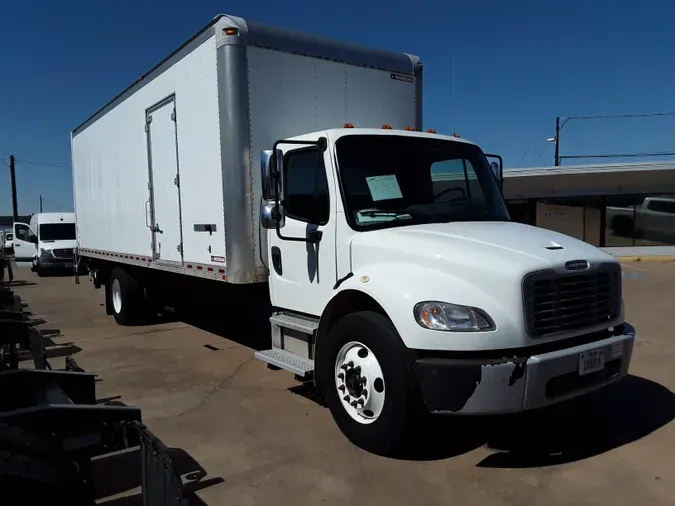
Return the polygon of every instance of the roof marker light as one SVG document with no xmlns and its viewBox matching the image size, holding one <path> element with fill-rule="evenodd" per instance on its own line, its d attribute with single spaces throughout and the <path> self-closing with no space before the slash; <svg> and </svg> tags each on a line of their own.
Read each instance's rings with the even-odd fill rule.
<svg viewBox="0 0 675 506">
<path fill-rule="evenodd" d="M 426 132 L 431 134 L 435 134 L 437 133 L 436 130 L 430 128 L 426 130 Z"/>
<path fill-rule="evenodd" d="M 343 126 L 343 128 L 354 128 L 354 125 L 351 123 L 345 123 Z"/>
<path fill-rule="evenodd" d="M 223 29 L 223 32 L 228 36 L 234 36 L 239 34 L 239 32 L 238 28 L 232 27 L 227 27 Z"/>
<path fill-rule="evenodd" d="M 410 126 L 406 126 L 405 129 L 405 131 L 415 131 L 415 129 L 414 128 Z"/>
<path fill-rule="evenodd" d="M 387 129 L 391 130 L 392 129 L 391 125 L 385 124 L 383 124 L 381 128 L 383 129 Z"/>
</svg>

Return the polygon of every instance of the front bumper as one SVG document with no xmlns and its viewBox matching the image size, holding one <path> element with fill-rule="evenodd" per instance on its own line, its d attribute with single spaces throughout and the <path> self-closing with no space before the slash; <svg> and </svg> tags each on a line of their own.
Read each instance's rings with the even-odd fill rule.
<svg viewBox="0 0 675 506">
<path fill-rule="evenodd" d="M 631 361 L 635 331 L 629 324 L 622 324 L 613 335 L 581 344 L 572 344 L 569 348 L 550 349 L 534 346 L 533 351 L 544 350 L 540 352 L 507 358 L 492 358 L 429 356 L 416 357 L 414 364 L 415 375 L 424 401 L 429 411 L 436 413 L 487 414 L 507 413 L 539 408 L 581 395 L 617 381 L 626 375 Z M 603 369 L 584 375 L 579 375 L 579 354 L 598 349 L 604 350 L 605 363 Z M 565 340 L 558 343 L 564 347 Z"/>
</svg>

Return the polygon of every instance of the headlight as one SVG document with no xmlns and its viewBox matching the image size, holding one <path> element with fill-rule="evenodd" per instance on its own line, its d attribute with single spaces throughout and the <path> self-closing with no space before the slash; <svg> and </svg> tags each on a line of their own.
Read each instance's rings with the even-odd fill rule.
<svg viewBox="0 0 675 506">
<path fill-rule="evenodd" d="M 419 325 L 425 328 L 434 330 L 468 332 L 477 331 L 486 331 L 493 330 L 497 327 L 487 313 L 477 308 L 441 302 L 430 301 L 418 303 L 414 309 L 415 318 Z"/>
<path fill-rule="evenodd" d="M 40 248 L 40 254 L 46 254 L 51 252 L 51 249 L 48 249 Z"/>
</svg>

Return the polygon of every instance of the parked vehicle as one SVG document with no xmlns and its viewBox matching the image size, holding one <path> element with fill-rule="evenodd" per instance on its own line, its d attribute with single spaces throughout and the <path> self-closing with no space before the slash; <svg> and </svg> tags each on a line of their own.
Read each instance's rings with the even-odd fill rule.
<svg viewBox="0 0 675 506">
<path fill-rule="evenodd" d="M 675 235 L 675 196 L 653 196 L 645 198 L 639 205 L 625 207 L 607 207 L 607 214 L 606 219 L 615 233 L 622 235 L 629 235 L 634 233 L 641 237 L 650 238 L 671 237 Z"/>
<path fill-rule="evenodd" d="M 76 236 L 75 213 L 39 213 L 32 215 L 29 224 L 14 222 L 14 237 L 15 259 L 18 266 L 23 267 L 30 266 L 40 275 L 48 271 L 60 270 L 73 268 L 73 251 L 76 246 Z"/>
<path fill-rule="evenodd" d="M 88 264 L 95 287 L 105 286 L 107 311 L 122 325 L 131 324 L 169 299 L 179 302 L 202 292 L 226 307 L 249 287 L 267 283 L 272 306 L 270 349 L 254 353 L 258 359 L 315 382 L 343 433 L 356 444 L 376 452 L 388 452 L 404 439 L 406 426 L 417 409 L 450 414 L 492 414 L 538 408 L 600 388 L 625 376 L 631 359 L 635 331 L 623 321 L 620 266 L 615 258 L 590 245 L 559 233 L 510 222 L 497 180 L 481 148 L 466 140 L 422 130 L 422 67 L 417 57 L 363 48 L 261 25 L 223 14 L 72 132 L 74 190 L 78 230 L 78 255 Z M 242 313 L 235 323 L 253 327 Z"/>
<path fill-rule="evenodd" d="M 4 238 L 2 242 L 6 253 L 11 255 L 12 253 L 13 255 L 13 233 L 11 232 L 1 232 L 4 237 Z"/>
</svg>

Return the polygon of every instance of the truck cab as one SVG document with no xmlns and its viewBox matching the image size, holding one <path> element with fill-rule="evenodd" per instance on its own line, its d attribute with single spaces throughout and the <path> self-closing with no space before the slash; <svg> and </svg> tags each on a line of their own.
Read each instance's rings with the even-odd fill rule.
<svg viewBox="0 0 675 506">
<path fill-rule="evenodd" d="M 279 311 L 273 316 L 272 349 L 256 353 L 259 358 L 297 374 L 312 373 L 341 430 L 352 440 L 377 452 L 389 447 L 401 433 L 411 410 L 420 405 L 432 413 L 461 414 L 506 413 L 541 407 L 591 391 L 625 376 L 631 357 L 635 331 L 625 323 L 621 295 L 621 269 L 615 258 L 590 245 L 559 233 L 511 222 L 493 169 L 479 146 L 458 137 L 389 129 L 348 128 L 328 130 L 275 142 L 273 149 L 262 153 L 262 197 L 260 217 L 265 233 L 271 302 Z"/>
<path fill-rule="evenodd" d="M 31 267 L 40 275 L 48 271 L 69 269 L 73 268 L 73 251 L 76 245 L 75 213 L 55 213 L 37 213 L 31 216 L 30 223 L 15 222 L 13 226 L 15 259 L 18 266 L 23 267 Z"/>
</svg>

